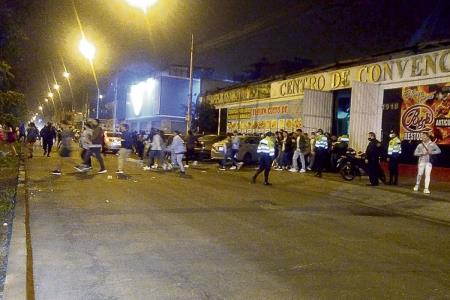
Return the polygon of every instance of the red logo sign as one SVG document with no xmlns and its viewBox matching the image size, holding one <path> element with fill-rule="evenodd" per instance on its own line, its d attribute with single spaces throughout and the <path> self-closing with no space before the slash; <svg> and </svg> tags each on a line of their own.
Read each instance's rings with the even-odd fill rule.
<svg viewBox="0 0 450 300">
<path fill-rule="evenodd" d="M 424 132 L 431 131 L 434 124 L 434 117 L 433 110 L 429 106 L 421 104 L 416 104 L 406 109 L 402 115 L 402 125 L 407 131 L 418 132 Z"/>
</svg>

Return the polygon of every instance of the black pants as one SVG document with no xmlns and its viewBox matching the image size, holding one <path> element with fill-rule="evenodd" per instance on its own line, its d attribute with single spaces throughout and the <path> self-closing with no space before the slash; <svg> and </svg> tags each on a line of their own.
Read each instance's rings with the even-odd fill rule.
<svg viewBox="0 0 450 300">
<path fill-rule="evenodd" d="M 87 157 L 88 151 L 87 149 L 83 149 L 81 153 L 81 157 L 84 164 L 85 163 L 87 166 L 91 167 L 92 163 L 91 162 L 91 158 L 92 157 L 88 156 Z"/>
<path fill-rule="evenodd" d="M 264 155 L 262 155 L 259 161 L 259 168 L 256 172 L 253 177 L 253 180 L 257 180 L 256 179 L 260 173 L 262 173 L 264 170 L 264 182 L 267 183 L 268 183 L 269 175 L 270 172 L 273 159 L 272 157 L 266 154 Z"/>
<path fill-rule="evenodd" d="M 186 165 L 190 164 L 189 163 L 189 161 L 191 161 L 195 160 L 195 153 L 194 148 L 187 148 L 187 150 L 185 156 Z"/>
<path fill-rule="evenodd" d="M 379 160 L 369 160 L 368 163 L 368 173 L 371 186 L 372 185 L 377 185 L 379 184 L 378 177 L 379 179 L 379 174 L 381 167 L 378 161 Z"/>
<path fill-rule="evenodd" d="M 53 144 L 53 140 L 45 140 L 44 138 L 43 142 L 44 156 L 45 154 L 50 155 L 52 148 Z"/>
<path fill-rule="evenodd" d="M 326 166 L 327 162 L 328 154 L 327 150 L 323 149 L 317 149 L 315 159 L 315 167 L 318 174 L 321 174 L 323 170 Z"/>
<path fill-rule="evenodd" d="M 398 162 L 398 157 L 392 156 L 389 159 L 389 183 L 392 184 L 397 184 L 398 182 L 398 177 L 399 173 L 398 168 L 399 160 Z"/>
<path fill-rule="evenodd" d="M 101 154 L 101 148 L 99 147 L 97 148 L 91 148 L 87 151 L 84 162 L 84 165 L 88 165 L 91 155 L 94 155 L 99 163 L 100 165 L 100 170 L 104 170 L 105 168 L 104 162 L 103 158 Z"/>
</svg>

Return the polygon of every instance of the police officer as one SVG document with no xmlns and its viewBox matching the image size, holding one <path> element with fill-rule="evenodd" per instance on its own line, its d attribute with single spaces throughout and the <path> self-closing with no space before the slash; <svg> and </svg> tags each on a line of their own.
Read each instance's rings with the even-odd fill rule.
<svg viewBox="0 0 450 300">
<path fill-rule="evenodd" d="M 258 175 L 264 171 L 264 185 L 271 185 L 268 180 L 271 167 L 275 154 L 275 143 L 272 132 L 267 132 L 264 138 L 260 141 L 257 149 L 257 153 L 260 154 L 259 167 L 258 169 L 252 178 L 252 183 L 255 183 Z"/>
<path fill-rule="evenodd" d="M 378 179 L 380 175 L 381 167 L 379 162 L 382 154 L 380 149 L 382 149 L 381 144 L 376 138 L 375 132 L 369 132 L 368 137 L 369 143 L 366 150 L 366 162 L 368 165 L 368 173 L 370 182 L 369 186 L 377 186 L 379 183 Z"/>
<path fill-rule="evenodd" d="M 315 153 L 315 157 L 316 173 L 314 176 L 318 177 L 322 177 L 322 172 L 324 167 L 326 166 L 328 153 L 329 144 L 328 139 L 323 133 L 323 129 L 318 129 L 316 136 L 314 145 Z"/>
<path fill-rule="evenodd" d="M 399 159 L 402 152 L 401 145 L 401 140 L 399 139 L 397 134 L 392 130 L 391 129 L 390 136 L 389 134 L 390 140 L 388 146 L 388 158 L 387 158 L 389 165 L 389 184 L 392 185 L 397 185 L 398 183 L 398 176 L 399 174 L 398 169 Z"/>
</svg>

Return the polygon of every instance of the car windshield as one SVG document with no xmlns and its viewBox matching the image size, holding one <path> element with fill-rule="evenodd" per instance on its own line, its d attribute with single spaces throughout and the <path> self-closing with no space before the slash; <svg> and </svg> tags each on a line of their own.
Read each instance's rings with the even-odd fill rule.
<svg viewBox="0 0 450 300">
<path fill-rule="evenodd" d="M 109 137 L 121 137 L 121 133 L 106 132 L 106 136 Z"/>
</svg>

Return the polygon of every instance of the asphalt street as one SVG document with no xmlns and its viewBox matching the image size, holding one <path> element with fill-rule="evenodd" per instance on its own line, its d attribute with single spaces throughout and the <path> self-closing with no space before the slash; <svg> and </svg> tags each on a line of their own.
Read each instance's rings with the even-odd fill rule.
<svg viewBox="0 0 450 300">
<path fill-rule="evenodd" d="M 325 174 L 322 180 L 307 174 L 293 174 L 286 172 L 272 172 L 272 186 L 263 186 L 260 178 L 257 184 L 249 184 L 254 168 L 245 168 L 239 171 L 218 171 L 216 165 L 204 164 L 188 169 L 188 175 L 182 177 L 174 172 L 142 171 L 134 162 L 126 165 L 126 175 L 115 175 L 116 159 L 112 154 L 107 157 L 108 174 L 78 174 L 68 162 L 63 167 L 63 175 L 59 177 L 49 174 L 56 162 L 56 157 L 47 158 L 39 155 L 27 162 L 27 170 L 34 279 L 36 299 L 412 299 L 450 299 L 450 226 L 439 224 L 365 206 L 356 200 L 363 197 L 383 201 L 392 197 L 416 197 L 356 184 L 341 183 L 334 175 Z"/>
</svg>

